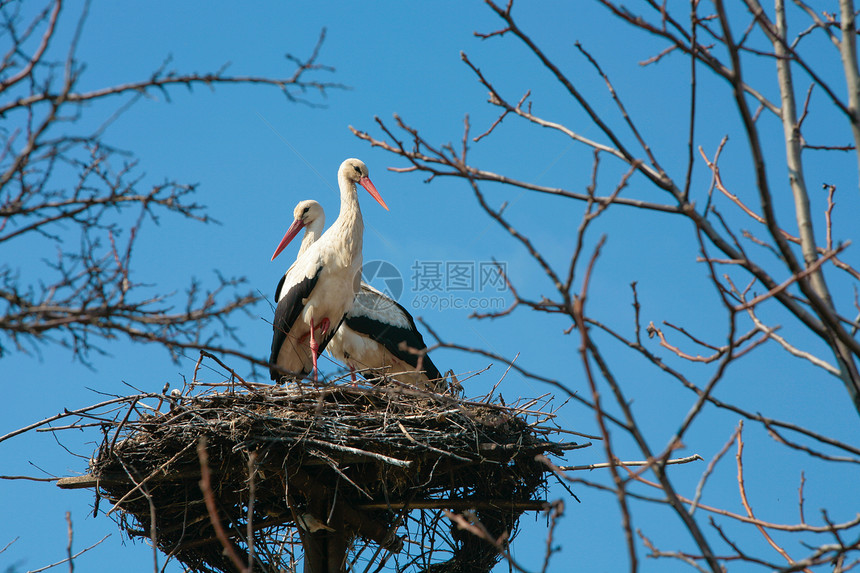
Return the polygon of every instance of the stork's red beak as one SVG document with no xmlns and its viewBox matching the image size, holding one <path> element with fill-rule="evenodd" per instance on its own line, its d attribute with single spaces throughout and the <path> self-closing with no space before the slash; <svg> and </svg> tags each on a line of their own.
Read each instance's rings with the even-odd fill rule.
<svg viewBox="0 0 860 573">
<path fill-rule="evenodd" d="M 377 202 L 387 210 L 389 209 L 374 185 L 369 178 L 365 176 L 359 180 L 359 184 L 363 186 L 371 195 Z"/>
<path fill-rule="evenodd" d="M 289 228 L 277 247 L 271 259 L 273 261 L 281 252 L 301 230 L 305 226 L 302 219 L 296 219 Z"/>
</svg>

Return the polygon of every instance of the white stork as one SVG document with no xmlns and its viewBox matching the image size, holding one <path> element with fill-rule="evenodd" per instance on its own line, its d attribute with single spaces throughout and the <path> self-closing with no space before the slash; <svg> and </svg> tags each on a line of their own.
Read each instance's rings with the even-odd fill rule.
<svg viewBox="0 0 860 573">
<path fill-rule="evenodd" d="M 424 388 L 437 390 L 442 378 L 437 368 L 426 354 L 422 357 L 408 350 L 426 350 L 426 345 L 409 312 L 391 298 L 362 281 L 360 291 L 356 294 L 353 306 L 328 344 L 328 348 L 334 357 L 348 366 L 354 378 L 356 370 L 362 371 L 375 370 L 384 371 L 400 381 Z M 303 227 L 305 231 L 298 257 L 315 242 L 324 228 L 325 216 L 322 206 L 312 199 L 299 202 L 294 210 L 296 234 Z"/>
<path fill-rule="evenodd" d="M 279 367 L 270 369 L 272 380 L 279 380 L 282 370 L 303 375 L 313 370 L 315 382 L 318 375 L 318 357 L 353 304 L 355 293 L 359 290 L 362 255 L 363 222 L 357 196 L 356 183 L 361 185 L 387 210 L 389 209 L 368 177 L 368 169 L 362 161 L 350 158 L 344 161 L 337 172 L 341 198 L 340 214 L 332 227 L 313 243 L 309 244 L 287 271 L 277 287 L 276 295 L 277 305 L 273 326 L 274 332 L 269 362 Z M 291 225 L 272 256 L 273 261 L 301 229 L 303 224 L 300 218 Z"/>
<path fill-rule="evenodd" d="M 329 344 L 329 349 L 334 357 L 348 366 L 354 376 L 355 370 L 377 370 L 387 373 L 399 381 L 438 392 L 444 390 L 444 382 L 438 369 L 428 356 L 413 353 L 409 350 L 426 351 L 426 345 L 409 312 L 397 302 L 371 286 L 362 282 L 360 292 L 356 295 L 353 307 L 348 313 Z"/>
</svg>

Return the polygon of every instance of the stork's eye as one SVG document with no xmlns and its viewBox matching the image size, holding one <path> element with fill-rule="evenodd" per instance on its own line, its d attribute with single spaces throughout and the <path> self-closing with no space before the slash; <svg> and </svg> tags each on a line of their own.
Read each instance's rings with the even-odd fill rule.
<svg viewBox="0 0 860 573">
<path fill-rule="evenodd" d="M 309 211 L 309 207 L 305 207 L 303 210 L 303 214 L 305 214 Z"/>
<path fill-rule="evenodd" d="M 361 174 L 361 170 L 359 166 L 355 165 L 354 166 L 353 165 L 354 169 L 360 176 Z"/>
</svg>

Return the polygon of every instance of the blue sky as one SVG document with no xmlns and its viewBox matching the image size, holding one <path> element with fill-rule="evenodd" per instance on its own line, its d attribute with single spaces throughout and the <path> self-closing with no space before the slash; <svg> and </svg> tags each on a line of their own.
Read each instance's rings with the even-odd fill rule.
<svg viewBox="0 0 860 573">
<path fill-rule="evenodd" d="M 401 270 L 406 287 L 400 302 L 411 309 L 428 293 L 412 289 L 412 267 L 417 263 L 503 261 L 519 290 L 536 298 L 553 287 L 519 245 L 480 211 L 467 186 L 458 180 L 424 184 L 420 175 L 399 175 L 386 168 L 405 164 L 353 137 L 348 125 L 380 135 L 373 119 L 397 113 L 433 143 L 460 142 L 464 115 L 468 113 L 476 135 L 497 117 L 484 89 L 460 60 L 461 49 L 513 101 L 531 88 L 537 111 L 595 138 L 599 133 L 526 49 L 511 39 L 479 40 L 472 32 L 497 30 L 501 22 L 480 2 L 258 3 L 248 5 L 159 2 L 93 3 L 77 53 L 87 67 L 79 87 L 84 90 L 145 78 L 170 56 L 170 69 L 208 73 L 230 61 L 230 74 L 286 76 L 293 72 L 283 54 L 309 55 L 323 26 L 328 30 L 319 61 L 337 69 L 314 77 L 351 87 L 305 97 L 321 107 L 289 104 L 277 90 L 257 87 L 180 88 L 136 102 L 106 133 L 107 142 L 135 152 L 144 181 L 152 185 L 169 178 L 199 185 L 197 198 L 221 224 L 206 226 L 167 216 L 146 226 L 135 253 L 137 280 L 181 292 L 193 277 L 214 285 L 213 268 L 228 276 L 243 276 L 268 299 L 291 258 L 291 249 L 274 262 L 268 261 L 299 200 L 313 198 L 323 203 L 330 223 L 337 216 L 336 168 L 345 157 L 360 157 L 391 212 L 360 196 L 366 226 L 364 259 L 388 261 Z M 614 113 L 602 83 L 572 45 L 577 40 L 599 59 L 668 171 L 681 180 L 686 156 L 687 61 L 679 58 L 644 68 L 637 64 L 663 49 L 655 39 L 638 35 L 633 43 L 619 41 L 632 32 L 594 3 L 544 2 L 517 7 L 521 24 L 607 115 Z M 633 321 L 629 283 L 638 280 L 643 319 L 690 325 L 699 336 L 720 341 L 726 325 L 706 309 L 718 300 L 704 269 L 691 266 L 698 252 L 687 221 L 615 206 L 588 236 L 592 246 L 603 232 L 609 237 L 590 289 L 590 314 L 628 333 Z M 191 374 L 197 356 L 184 357 L 176 365 L 162 349 L 119 342 L 104 345 L 109 355 L 93 356 L 90 370 L 62 349 L 45 346 L 39 354 L 3 356 L 6 399 L 0 435 L 62 410 L 98 402 L 102 392 L 156 391 Z M 82 570 L 109 570 L 122 561 L 131 570 L 151 570 L 151 551 L 144 543 L 123 541 L 117 527 L 102 515 L 91 517 L 92 493 L 27 482 L 0 482 L 5 518 L 0 524 L 0 546 L 19 538 L 0 558 L 0 566 L 26 570 L 64 558 L 66 539 L 65 510 L 72 513 L 78 550 L 110 533 L 110 540 L 78 560 Z M 766 403 L 772 416 L 789 418 L 802 410 L 814 429 L 856 443 L 857 419 L 839 382 L 769 344 L 731 368 L 720 392 L 750 408 Z M 447 340 L 519 357 L 520 365 L 588 392 L 577 352 L 578 338 L 561 334 L 570 324 L 521 310 L 500 321 L 472 321 L 467 310 L 414 309 Z M 494 136 L 472 147 L 472 162 L 524 180 L 581 191 L 589 184 L 592 155 L 557 135 L 539 132 L 508 117 Z M 617 508 L 612 496 L 579 486 L 555 539 L 562 548 L 556 570 L 573 557 L 584 571 L 615 571 L 626 564 Z M 797 453 L 776 452 L 760 428 L 748 427 L 748 487 L 761 516 L 774 521 L 796 521 L 796 485 L 809 459 Z M 569 258 L 583 206 L 570 201 L 489 186 L 493 206 L 509 201 L 508 217 L 524 229 L 552 262 L 563 266 Z M 637 358 L 599 339 L 620 357 L 614 365 L 656 450 L 660 450 L 694 400 Z M 70 455 L 48 434 L 31 434 L 0 444 L 1 474 L 74 475 L 86 469 L 86 459 Z M 852 518 L 860 501 L 854 477 L 806 470 L 810 513 L 822 505 L 843 509 L 833 520 Z M 835 222 L 848 233 L 858 204 L 856 170 L 811 156 L 812 187 L 834 182 L 842 191 Z M 688 437 L 681 455 L 713 456 L 731 434 L 738 417 L 713 410 Z M 715 97 L 701 112 L 697 142 L 712 156 L 721 137 L 737 128 L 737 117 Z M 688 542 L 667 510 L 636 504 L 635 525 L 669 549 Z M 246 351 L 263 356 L 269 352 L 271 309 L 263 302 L 235 323 Z M 537 570 L 543 553 L 544 522 L 523 517 L 516 559 Z M 742 135 L 734 134 L 724 156 L 727 183 L 743 186 L 750 172 Z M 739 508 L 729 460 L 720 465 L 707 494 L 735 510 Z M 489 366 L 488 359 L 442 350 L 432 355 L 439 369 L 465 373 Z M 551 389 L 509 373 L 499 390 L 507 399 L 539 395 Z M 570 404 L 559 413 L 562 426 L 586 432 L 598 431 L 591 412 Z M 10 256 L 25 276 L 39 276 L 38 260 L 48 256 L 37 243 Z M 80 129 L 99 126 L 125 101 L 118 99 L 86 109 Z M 99 436 L 66 432 L 58 437 L 69 450 L 88 458 Z M 466 394 L 480 395 L 496 384 L 505 367 L 495 363 L 488 372 L 467 382 Z M 692 496 L 704 464 L 672 470 Z M 571 465 L 604 461 L 597 447 L 569 455 Z M 667 362 L 687 369 L 696 383 L 706 382 L 711 369 L 683 364 L 666 355 Z M 80 8 L 66 6 L 61 38 L 70 36 Z M 701 78 L 702 92 L 729 93 L 721 80 Z M 775 173 L 779 173 L 781 140 L 766 141 Z M 660 200 L 635 177 L 629 196 Z M 613 185 L 619 171 L 608 163 L 600 172 L 604 190 Z M 711 176 L 699 162 L 693 190 L 706 188 Z M 619 436 L 617 451 L 639 459 L 633 445 Z M 793 477 L 774 483 L 767 478 L 769 466 Z M 668 563 L 643 562 L 643 570 L 674 570 Z M 821 351 L 817 340 L 800 339 L 807 349 Z M 823 198 L 815 195 L 813 209 L 822 212 Z M 747 547 L 758 550 L 762 540 L 750 538 Z M 487 293 L 465 293 L 466 298 L 485 299 Z M 549 498 L 568 495 L 554 486 Z M 850 249 L 844 258 L 859 262 Z"/>
</svg>

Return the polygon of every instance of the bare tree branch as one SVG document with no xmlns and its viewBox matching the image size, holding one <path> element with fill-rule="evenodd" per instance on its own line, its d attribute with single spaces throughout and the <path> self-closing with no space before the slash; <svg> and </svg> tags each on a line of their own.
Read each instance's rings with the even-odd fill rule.
<svg viewBox="0 0 860 573">
<path fill-rule="evenodd" d="M 836 472 L 860 463 L 860 449 L 850 441 L 814 429 L 817 422 L 797 415 L 777 420 L 768 403 L 752 402 L 727 388 L 726 380 L 775 346 L 845 384 L 853 407 L 860 413 L 858 320 L 858 271 L 852 263 L 853 212 L 839 213 L 830 181 L 820 181 L 827 197 L 810 196 L 814 176 L 803 160 L 804 149 L 826 154 L 857 148 L 838 144 L 810 145 L 803 135 L 831 112 L 857 135 L 856 34 L 852 1 L 840 2 L 840 14 L 828 14 L 797 0 L 792 4 L 777 0 L 771 13 L 756 0 L 745 0 L 746 12 L 721 1 L 673 3 L 645 0 L 634 10 L 612 0 L 596 0 L 614 17 L 658 41 L 658 47 L 640 65 L 673 66 L 673 72 L 686 71 L 682 88 L 690 93 L 688 129 L 672 143 L 686 148 L 686 162 L 668 156 L 648 137 L 629 97 L 614 86 L 608 71 L 584 44 L 576 44 L 593 76 L 554 62 L 537 38 L 525 29 L 513 2 L 485 1 L 501 22 L 499 29 L 475 34 L 484 41 L 525 48 L 548 79 L 561 87 L 586 120 L 572 124 L 559 120 L 568 110 L 539 104 L 532 86 L 498 82 L 464 51 L 460 56 L 478 84 L 489 92 L 490 123 L 479 136 L 470 137 L 468 116 L 460 149 L 430 141 L 421 129 L 396 116 L 391 124 L 375 118 L 381 136 L 353 129 L 356 136 L 402 161 L 391 171 L 422 174 L 430 184 L 461 180 L 484 213 L 517 242 L 519 253 L 527 256 L 542 280 L 525 279 L 508 267 L 503 276 L 513 303 L 501 311 L 474 313 L 473 318 L 507 320 L 517 309 L 569 324 L 558 336 L 579 333 L 578 361 L 585 378 L 550 376 L 487 349 L 441 340 L 434 330 L 437 345 L 501 361 L 527 378 L 553 386 L 592 411 L 604 445 L 604 462 L 559 467 L 542 459 L 561 479 L 608 493 L 617 509 L 629 570 L 637 571 L 643 542 L 653 557 L 677 559 L 699 571 L 723 571 L 735 562 L 782 571 L 804 571 L 832 561 L 838 569 L 857 567 L 860 544 L 842 540 L 858 538 L 858 520 L 811 525 L 803 516 L 804 492 L 800 493 L 801 524 L 767 522 L 754 515 L 741 472 L 736 477 L 746 512 L 733 512 L 727 499 L 707 500 L 705 484 L 723 479 L 714 469 L 733 443 L 741 443 L 739 429 L 709 463 L 693 493 L 685 495 L 668 469 L 674 453 L 702 431 L 713 432 L 714 412 L 734 414 L 765 431 L 768 448 L 803 453 L 811 466 Z M 604 295 L 589 289 L 602 241 L 591 238 L 596 222 L 624 207 L 628 216 L 680 218 L 692 224 L 689 240 L 700 246 L 685 275 L 676 269 L 661 270 L 676 296 L 684 296 L 686 280 L 701 280 L 703 262 L 715 297 L 696 301 L 711 332 L 717 316 L 725 326 L 722 341 L 701 335 L 697 317 L 681 323 L 658 316 L 674 308 L 648 309 L 633 282 L 633 326 L 630 334 L 586 312 L 586 298 Z M 549 187 L 483 167 L 466 144 L 482 145 L 492 136 L 495 146 L 554 145 L 543 133 L 561 134 L 581 151 L 579 165 L 591 164 L 591 181 L 584 190 Z M 580 222 L 551 230 L 566 238 L 576 228 L 568 256 L 559 265 L 558 244 L 539 241 L 548 234 L 511 212 L 511 205 L 493 206 L 496 189 L 516 189 L 584 203 Z M 667 377 L 692 395 L 667 436 L 649 433 L 642 417 L 662 416 L 664 412 L 644 411 L 630 398 L 632 385 L 653 381 L 645 372 L 632 381 L 613 374 L 614 362 L 644 359 L 657 378 Z M 660 550 L 634 500 L 664 505 L 687 534 L 692 549 Z M 806 52 L 815 33 L 839 47 L 849 86 L 848 105 L 841 100 L 817 52 Z M 742 524 L 781 553 L 781 563 L 746 549 L 723 524 L 726 519 Z M 703 120 L 729 105 L 738 119 L 718 141 L 701 141 Z M 808 544 L 805 556 L 769 531 L 830 537 Z M 793 81 L 799 74 L 812 79 L 799 112 Z M 563 470 L 608 467 L 606 475 L 591 481 Z M 608 89 L 603 99 L 584 87 L 595 75 Z M 517 139 L 503 141 L 502 123 L 519 122 Z M 705 161 L 707 179 L 697 176 L 693 154 L 697 147 Z M 639 468 L 623 467 L 618 459 L 642 458 Z M 693 518 L 695 511 L 712 514 L 710 523 Z M 644 241 L 615 229 L 622 241 Z M 667 116 L 647 117 L 651 125 L 662 125 Z M 739 153 L 752 167 L 725 158 Z M 763 112 L 780 119 L 780 125 L 762 120 Z M 822 215 L 812 208 L 821 199 L 827 199 Z M 854 291 L 854 304 L 835 294 Z M 653 267 L 662 269 L 661 253 L 654 253 Z M 614 345 L 611 353 L 600 348 L 607 338 Z M 780 93 L 778 105 L 762 94 Z M 771 143 L 781 137 L 785 146 L 776 151 Z M 642 340 L 642 323 L 654 340 Z M 762 74 L 761 59 L 773 72 Z M 660 235 L 659 223 L 651 223 L 652 232 Z M 701 150 L 717 148 L 711 159 Z M 757 228 L 743 228 L 744 221 L 753 221 Z M 653 104 L 644 113 L 660 113 Z M 825 168 L 841 169 L 844 162 Z"/>
<path fill-rule="evenodd" d="M 207 73 L 183 73 L 161 67 L 145 79 L 83 91 L 78 88 L 85 67 L 77 60 L 76 50 L 90 4 L 80 9 L 77 23 L 64 60 L 51 62 L 48 46 L 60 41 L 58 31 L 69 8 L 60 0 L 47 0 L 45 8 L 26 25 L 13 3 L 1 5 L 4 55 L 0 65 L 0 115 L 10 126 L 0 156 L 0 248 L 6 249 L 0 263 L 0 358 L 11 350 L 31 352 L 53 345 L 63 346 L 88 365 L 93 355 L 106 352 L 106 342 L 123 337 L 133 341 L 153 342 L 171 349 L 203 348 L 249 358 L 254 365 L 262 361 L 234 350 L 241 345 L 229 318 L 248 310 L 261 299 L 255 292 L 241 292 L 245 279 L 218 276 L 214 286 L 206 287 L 193 279 L 183 297 L 138 274 L 133 254 L 149 223 L 167 214 L 205 223 L 214 222 L 193 198 L 197 186 L 169 180 L 154 184 L 148 183 L 132 153 L 106 145 L 103 137 L 106 124 L 92 132 L 76 126 L 95 104 L 118 106 L 113 121 L 142 95 L 158 93 L 169 100 L 171 91 L 178 87 L 235 85 L 279 88 L 289 101 L 317 105 L 304 95 L 312 91 L 324 96 L 328 90 L 345 87 L 319 78 L 334 69 L 319 62 L 325 29 L 308 57 L 285 56 L 293 70 L 284 77 L 229 75 L 223 69 Z M 19 253 L 26 251 L 44 262 L 38 281 L 23 276 L 19 267 Z"/>
</svg>

